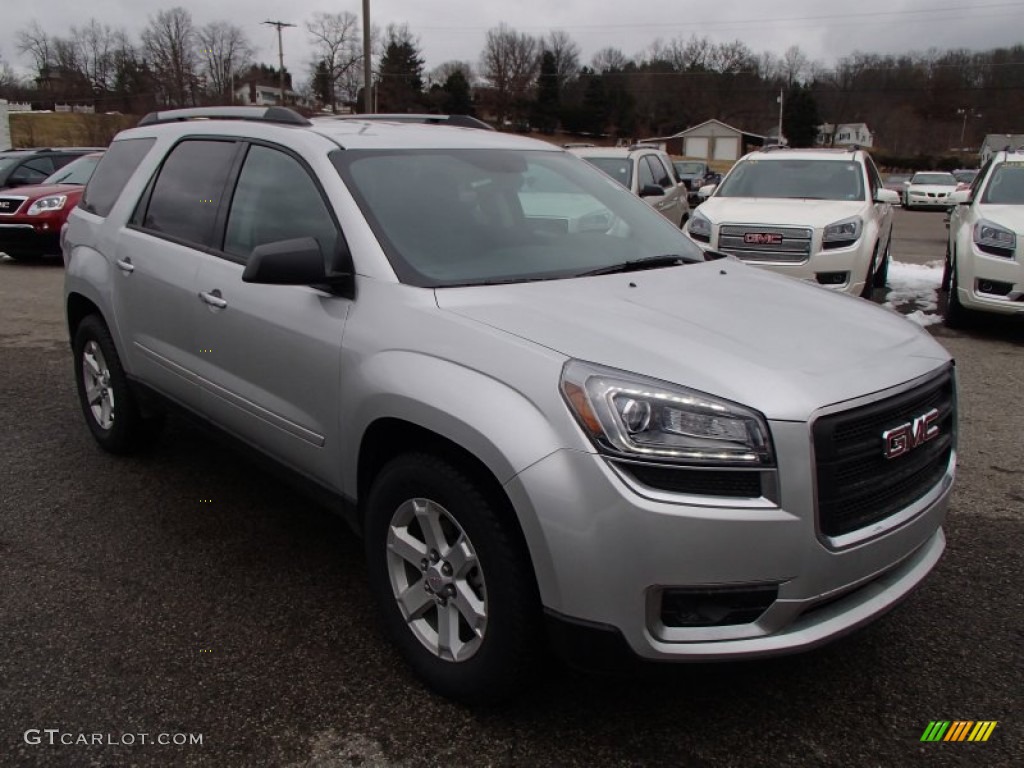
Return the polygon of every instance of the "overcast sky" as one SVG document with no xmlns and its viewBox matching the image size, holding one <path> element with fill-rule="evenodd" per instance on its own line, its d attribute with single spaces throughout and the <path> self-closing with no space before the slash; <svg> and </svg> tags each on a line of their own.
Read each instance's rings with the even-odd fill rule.
<svg viewBox="0 0 1024 768">
<path fill-rule="evenodd" d="M 552 0 L 371 0 L 371 21 L 382 28 L 390 23 L 406 23 L 419 38 L 428 70 L 449 59 L 478 61 L 487 29 L 504 21 L 517 30 L 539 36 L 552 28 L 564 30 L 580 45 L 584 64 L 601 48 L 614 45 L 630 56 L 645 50 L 653 40 L 706 35 L 717 41 L 742 40 L 756 52 L 771 51 L 780 54 L 790 45 L 799 45 L 811 59 L 829 63 L 856 50 L 883 53 L 957 47 L 984 49 L 1021 43 L 1024 17 L 1024 0 L 865 0 L 843 4 L 816 0 Z M 213 20 L 229 20 L 241 26 L 256 47 L 259 60 L 276 64 L 276 33 L 259 22 L 269 18 L 294 23 L 299 27 L 284 31 L 285 63 L 291 72 L 306 75 L 311 54 L 303 23 L 317 11 L 361 13 L 361 0 L 330 2 L 323 0 L 188 0 L 179 4 L 190 11 L 197 26 Z M 93 17 L 108 25 L 126 28 L 135 39 L 155 11 L 173 6 L 175 0 L 0 0 L 0 57 L 26 74 L 29 61 L 16 51 L 16 32 L 36 19 L 58 37 Z"/>
</svg>

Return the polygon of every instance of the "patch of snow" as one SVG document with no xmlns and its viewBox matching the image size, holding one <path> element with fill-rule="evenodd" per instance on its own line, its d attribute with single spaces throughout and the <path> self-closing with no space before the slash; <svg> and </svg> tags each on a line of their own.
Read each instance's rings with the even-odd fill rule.
<svg viewBox="0 0 1024 768">
<path fill-rule="evenodd" d="M 888 273 L 888 291 L 883 306 L 904 315 L 909 319 L 923 326 L 927 326 L 941 322 L 942 318 L 938 313 L 938 292 L 941 285 L 943 270 L 943 261 L 939 260 L 922 265 L 891 261 Z"/>
</svg>

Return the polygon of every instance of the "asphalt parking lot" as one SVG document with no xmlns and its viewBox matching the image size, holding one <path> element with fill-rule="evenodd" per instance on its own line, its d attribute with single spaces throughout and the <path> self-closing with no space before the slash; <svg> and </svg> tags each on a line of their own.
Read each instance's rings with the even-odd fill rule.
<svg viewBox="0 0 1024 768">
<path fill-rule="evenodd" d="M 806 655 L 757 662 L 658 667 L 634 678 L 609 678 L 547 664 L 526 697 L 500 710 L 472 711 L 427 694 L 403 667 L 374 624 L 359 543 L 341 522 L 192 426 L 174 420 L 158 448 L 144 457 L 118 460 L 95 447 L 78 409 L 61 310 L 61 266 L 22 264 L 0 259 L 0 448 L 4 458 L 0 497 L 0 765 L 367 766 L 894 766 L 917 765 L 1016 766 L 1024 762 L 1022 625 L 1024 617 L 1024 408 L 1024 331 L 998 323 L 968 334 L 928 328 L 957 359 L 960 379 L 960 473 L 947 528 L 948 550 L 932 578 L 896 610 L 861 632 Z M 895 259 L 922 264 L 942 258 L 942 214 L 897 212 Z M 999 724 L 986 743 L 920 743 L 921 734 L 931 720 L 996 720 Z M 44 729 L 70 734 L 148 734 L 148 743 L 49 745 Z M 153 744 L 158 734 L 201 734 L 202 744 Z M 44 733 L 39 744 L 25 743 L 30 729 Z"/>
</svg>

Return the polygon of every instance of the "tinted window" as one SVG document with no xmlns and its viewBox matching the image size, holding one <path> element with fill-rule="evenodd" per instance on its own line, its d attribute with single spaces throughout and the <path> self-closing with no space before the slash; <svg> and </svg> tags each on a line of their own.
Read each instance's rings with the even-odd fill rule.
<svg viewBox="0 0 1024 768">
<path fill-rule="evenodd" d="M 338 233 L 332 217 L 315 183 L 300 163 L 286 153 L 260 146 L 253 146 L 249 151 L 237 183 L 231 206 L 224 246 L 225 252 L 246 258 L 255 247 L 262 244 L 302 237 L 314 237 L 325 253 L 333 253 L 337 248 Z"/>
<path fill-rule="evenodd" d="M 668 188 L 674 185 L 668 171 L 658 157 L 653 155 L 649 155 L 645 158 L 649 164 L 656 183 L 664 188 Z"/>
<path fill-rule="evenodd" d="M 39 184 L 55 170 L 52 161 L 48 158 L 37 158 L 28 161 L 19 166 L 10 176 L 8 181 L 12 184 Z"/>
<path fill-rule="evenodd" d="M 177 145 L 165 160 L 154 185 L 142 226 L 146 229 L 199 245 L 212 246 L 214 225 L 221 200 L 237 147 L 234 142 L 189 140 Z"/>
<path fill-rule="evenodd" d="M 637 189 L 642 191 L 647 185 L 657 185 L 654 174 L 648 161 L 648 157 L 642 157 L 638 163 L 638 185 Z"/>
<path fill-rule="evenodd" d="M 105 154 L 89 181 L 80 204 L 83 209 L 100 216 L 106 217 L 114 205 L 127 182 L 154 143 L 155 138 L 116 140 Z"/>
</svg>

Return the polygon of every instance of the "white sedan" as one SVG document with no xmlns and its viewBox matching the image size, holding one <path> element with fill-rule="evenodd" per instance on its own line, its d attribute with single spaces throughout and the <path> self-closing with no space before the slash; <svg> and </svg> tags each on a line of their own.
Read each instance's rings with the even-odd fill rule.
<svg viewBox="0 0 1024 768">
<path fill-rule="evenodd" d="M 1024 151 L 996 153 L 970 190 L 956 191 L 952 197 L 955 207 L 951 213 L 943 287 L 948 293 L 945 323 L 952 327 L 961 327 L 968 323 L 975 311 L 1024 316 Z"/>
<path fill-rule="evenodd" d="M 953 174 L 944 172 L 919 172 L 914 175 L 903 191 L 902 202 L 903 207 L 908 210 L 915 208 L 947 209 L 952 205 L 949 196 L 956 188 L 958 183 Z"/>
</svg>

